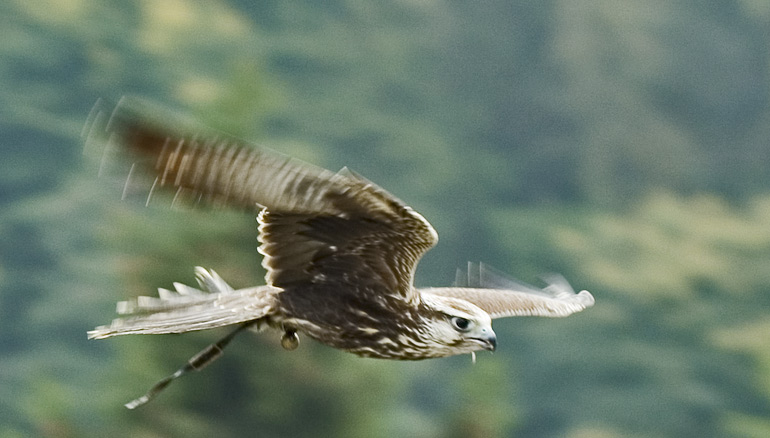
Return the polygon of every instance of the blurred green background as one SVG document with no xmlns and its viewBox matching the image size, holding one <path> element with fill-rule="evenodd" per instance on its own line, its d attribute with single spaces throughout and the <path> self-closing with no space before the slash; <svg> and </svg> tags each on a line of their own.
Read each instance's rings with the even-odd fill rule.
<svg viewBox="0 0 770 438">
<path fill-rule="evenodd" d="M 592 1 L 539 0 L 245 1 L 4 0 L 0 8 L 0 437 L 318 437 L 770 437 L 770 3 L 764 0 Z M 466 261 L 483 261 L 530 283 L 543 272 L 561 271 L 577 288 L 592 290 L 598 304 L 584 313 L 562 320 L 523 318 L 496 321 L 499 352 L 480 355 L 474 366 L 468 356 L 411 363 L 359 359 L 306 340 L 296 352 L 282 351 L 275 336 L 240 336 L 214 366 L 178 382 L 146 408 L 129 412 L 122 406 L 227 331 L 87 342 L 85 330 L 112 320 L 115 302 L 180 282 L 192 283 L 195 264 L 213 268 L 237 288 L 262 282 L 253 215 L 219 212 L 179 212 L 120 201 L 120 186 L 97 178 L 96 166 L 83 157 L 80 131 L 94 102 L 100 97 L 115 101 L 124 94 L 138 94 L 187 111 L 205 124 L 334 170 L 347 164 L 423 213 L 438 230 L 442 241 L 420 264 L 417 285 L 449 285 Z"/>
</svg>

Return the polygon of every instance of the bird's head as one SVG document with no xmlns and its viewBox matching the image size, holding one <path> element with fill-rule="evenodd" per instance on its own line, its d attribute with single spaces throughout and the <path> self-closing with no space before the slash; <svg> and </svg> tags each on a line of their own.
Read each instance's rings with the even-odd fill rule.
<svg viewBox="0 0 770 438">
<path fill-rule="evenodd" d="M 496 347 L 496 336 L 492 328 L 489 314 L 470 302 L 461 299 L 424 293 L 421 298 L 423 303 L 431 310 L 432 317 L 426 321 L 425 329 L 427 341 L 431 343 L 431 349 L 436 351 L 436 356 L 446 356 L 469 353 L 480 350 L 494 351 Z"/>
</svg>

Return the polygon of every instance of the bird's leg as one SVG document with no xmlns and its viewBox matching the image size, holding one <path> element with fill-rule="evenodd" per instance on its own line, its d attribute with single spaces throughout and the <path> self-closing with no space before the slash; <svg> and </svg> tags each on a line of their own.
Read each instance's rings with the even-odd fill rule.
<svg viewBox="0 0 770 438">
<path fill-rule="evenodd" d="M 123 405 L 129 409 L 134 409 L 145 404 L 151 400 L 174 380 L 192 371 L 199 371 L 217 359 L 223 354 L 223 350 L 238 333 L 254 324 L 257 321 L 250 321 L 240 325 L 240 326 L 218 341 L 210 345 L 191 358 L 185 365 L 172 374 L 160 380 L 142 396 Z"/>
</svg>

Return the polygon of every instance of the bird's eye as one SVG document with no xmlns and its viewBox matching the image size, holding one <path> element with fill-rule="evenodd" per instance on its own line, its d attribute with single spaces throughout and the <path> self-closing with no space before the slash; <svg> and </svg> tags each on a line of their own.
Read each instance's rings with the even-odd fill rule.
<svg viewBox="0 0 770 438">
<path fill-rule="evenodd" d="M 465 332 L 469 330 L 471 326 L 471 321 L 465 318 L 459 317 L 453 317 L 451 320 L 452 324 L 456 330 L 460 331 L 461 332 Z"/>
</svg>

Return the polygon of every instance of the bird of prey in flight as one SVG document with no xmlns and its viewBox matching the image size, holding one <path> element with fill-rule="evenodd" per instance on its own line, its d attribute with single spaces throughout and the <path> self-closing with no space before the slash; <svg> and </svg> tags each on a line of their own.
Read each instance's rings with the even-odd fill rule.
<svg viewBox="0 0 770 438">
<path fill-rule="evenodd" d="M 282 334 L 281 345 L 290 351 L 298 346 L 300 333 L 327 345 L 365 357 L 405 360 L 436 358 L 497 348 L 491 319 L 525 315 L 563 317 L 592 306 L 595 300 L 587 290 L 576 294 L 563 277 L 553 276 L 542 290 L 499 275 L 482 266 L 463 284 L 455 287 L 415 288 L 413 279 L 417 262 L 438 240 L 436 231 L 424 217 L 382 188 L 346 168 L 335 173 L 223 135 L 184 128 L 172 116 L 138 100 L 123 98 L 110 114 L 99 102 L 88 118 L 86 144 L 102 146 L 104 155 L 126 154 L 132 163 L 125 187 L 145 172 L 153 182 L 147 199 L 163 189 L 175 193 L 174 202 L 188 201 L 258 210 L 259 249 L 266 272 L 266 285 L 234 289 L 213 271 L 195 267 L 199 289 L 176 283 L 174 292 L 159 288 L 159 297 L 142 297 L 117 304 L 122 317 L 88 332 L 89 338 L 99 339 L 128 334 L 165 334 L 234 326 L 230 334 L 203 350 L 175 373 L 161 380 L 145 395 L 125 405 L 130 409 L 144 404 L 177 377 L 199 369 L 221 355 L 223 348 L 239 331 L 273 329 Z"/>
</svg>

